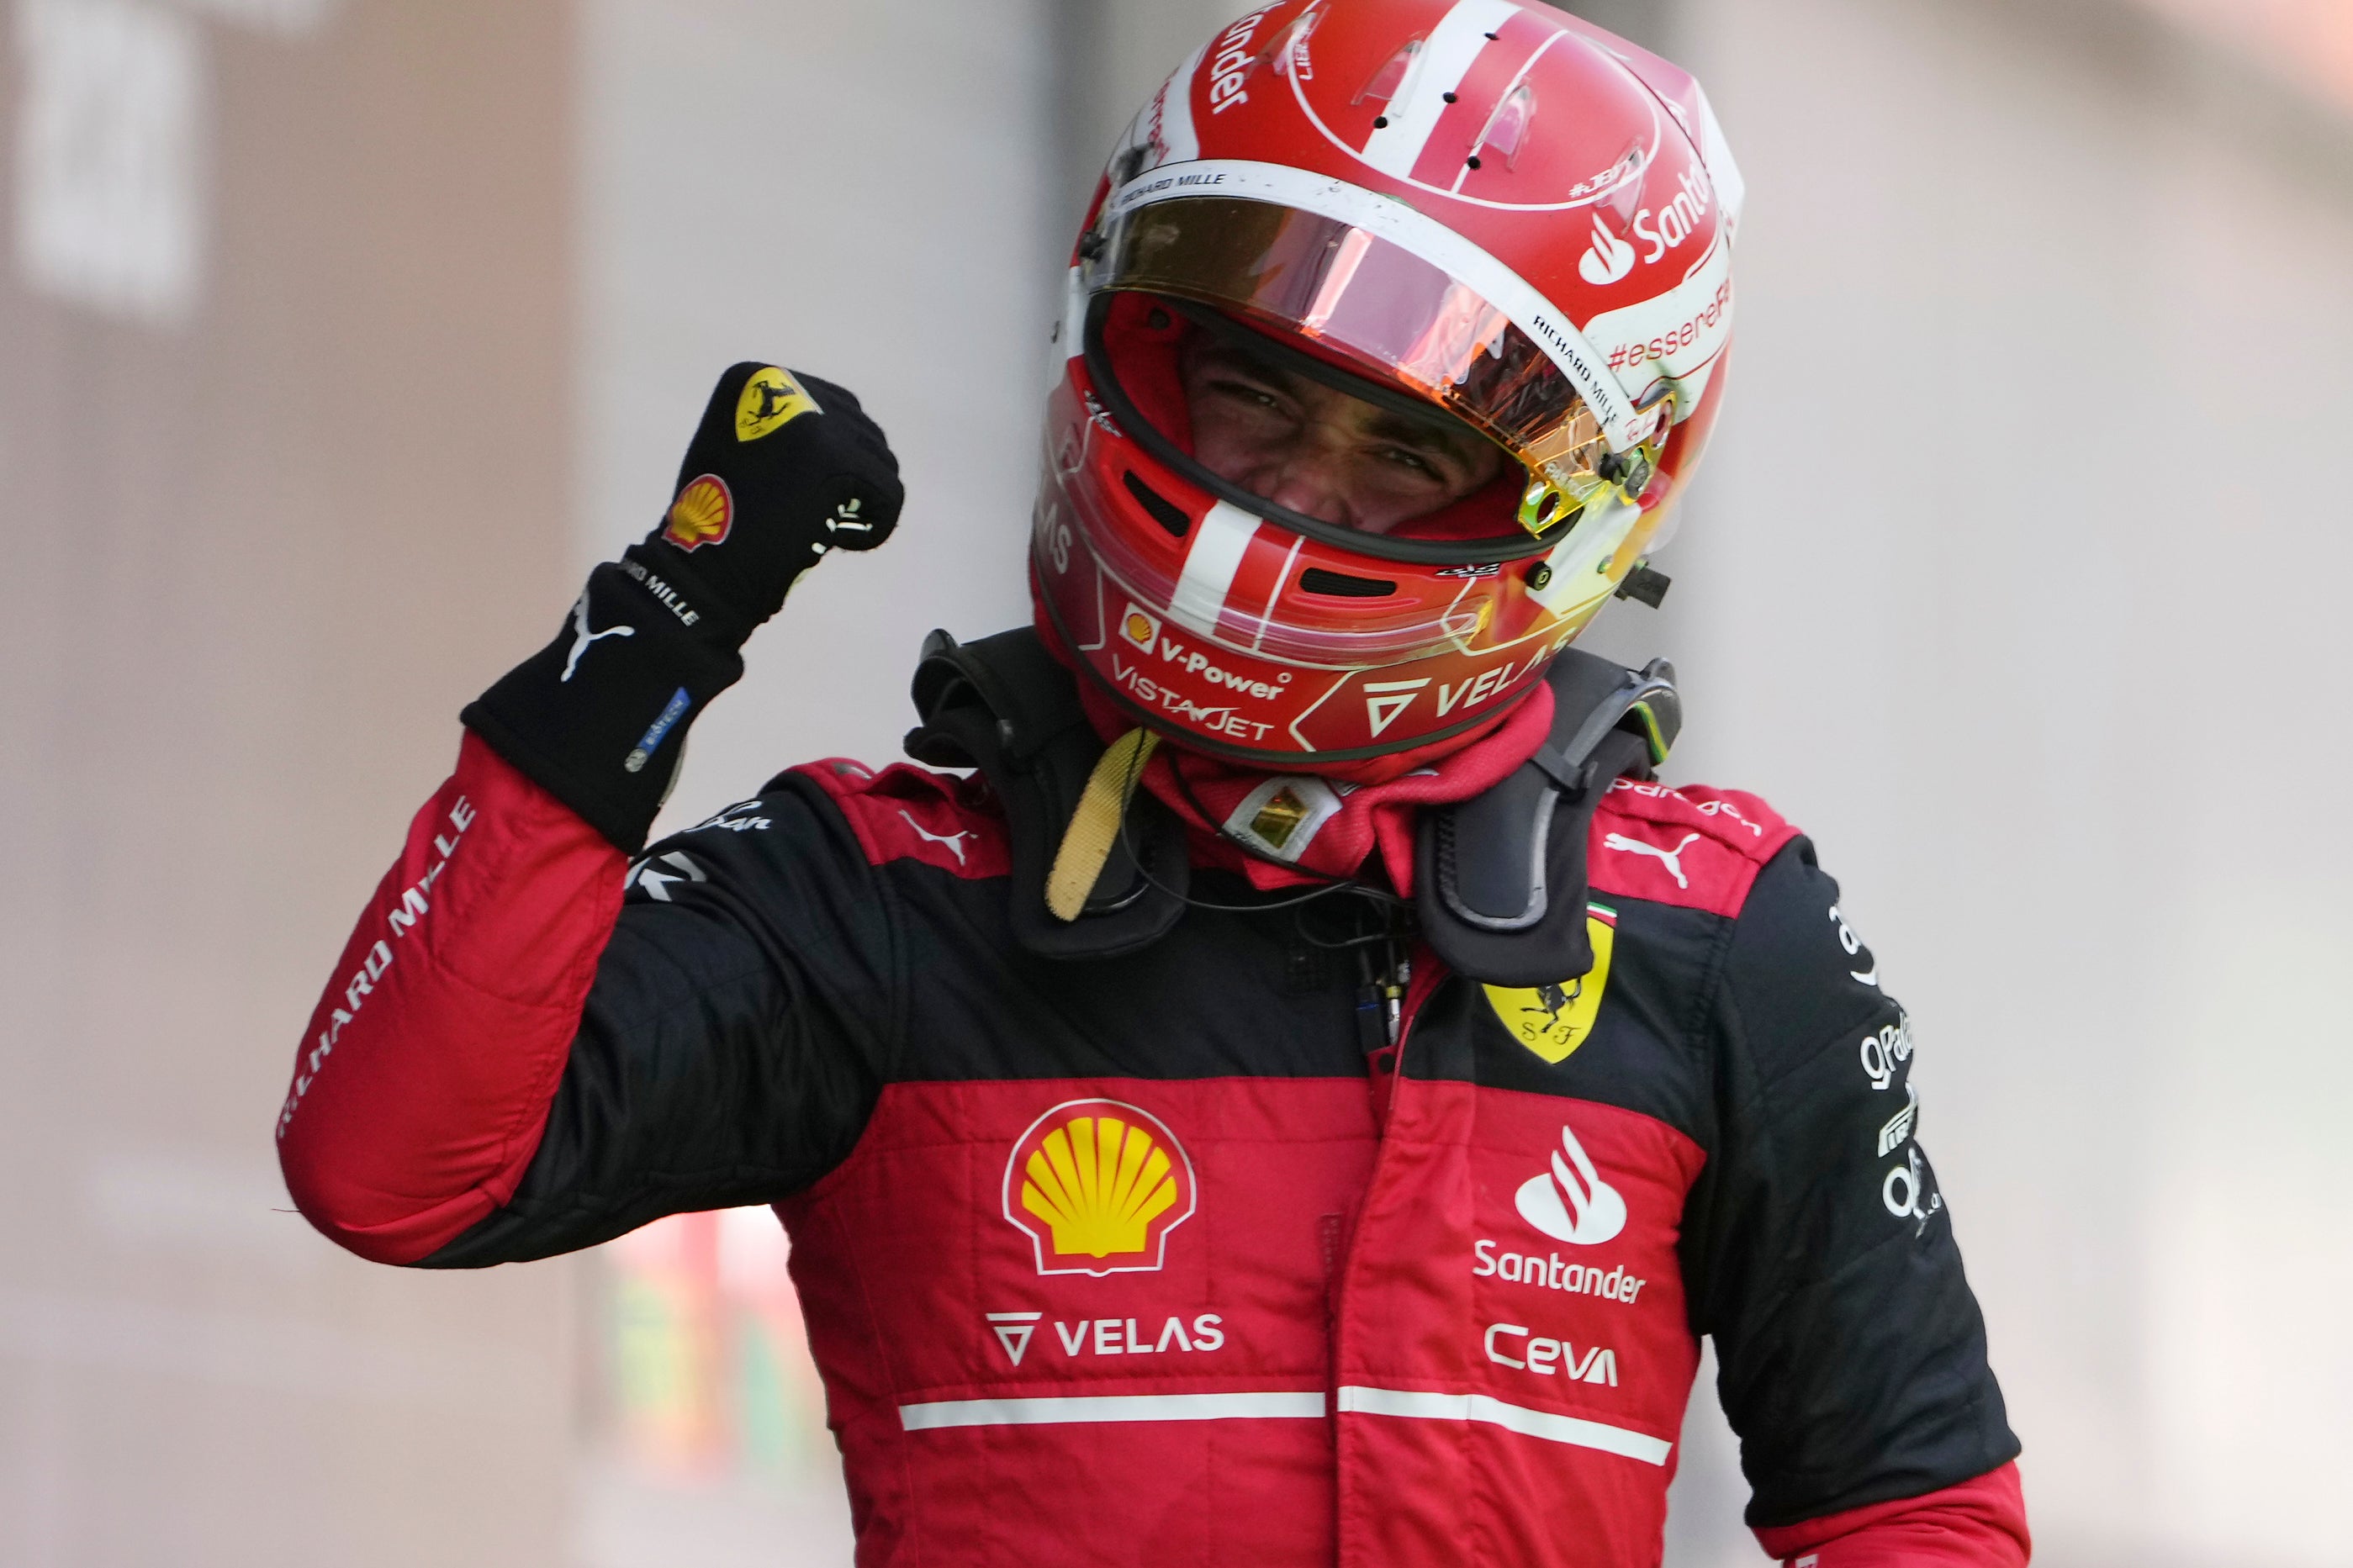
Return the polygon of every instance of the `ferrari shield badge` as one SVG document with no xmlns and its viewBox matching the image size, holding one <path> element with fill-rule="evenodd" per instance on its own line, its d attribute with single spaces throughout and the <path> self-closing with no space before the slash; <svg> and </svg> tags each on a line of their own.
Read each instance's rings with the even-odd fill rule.
<svg viewBox="0 0 2353 1568">
<path fill-rule="evenodd" d="M 738 398 L 734 427 L 738 442 L 749 442 L 764 437 L 803 414 L 823 412 L 816 401 L 794 377 L 780 367 L 769 366 L 758 370 L 746 383 Z"/>
<path fill-rule="evenodd" d="M 1591 970 L 1582 976 L 1533 988 L 1512 988 L 1490 984 L 1482 987 L 1495 1015 L 1516 1041 L 1548 1064 L 1558 1064 L 1578 1048 L 1591 1033 L 1609 973 L 1617 912 L 1599 903 L 1588 905 L 1588 924 L 1594 962 Z"/>
</svg>

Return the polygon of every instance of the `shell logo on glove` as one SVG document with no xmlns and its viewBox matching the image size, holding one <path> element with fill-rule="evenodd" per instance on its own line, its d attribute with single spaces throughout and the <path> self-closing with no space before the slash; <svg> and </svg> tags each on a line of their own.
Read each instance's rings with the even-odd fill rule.
<svg viewBox="0 0 2353 1568">
<path fill-rule="evenodd" d="M 1161 1269 L 1168 1234 L 1196 1211 L 1196 1185 L 1188 1156 L 1166 1125 L 1137 1108 L 1110 1100 L 1083 1100 L 1060 1104 L 1030 1125 L 1009 1155 L 1004 1179 L 1005 1218 L 1031 1239 L 1039 1273 L 1104 1275 Z"/>
<path fill-rule="evenodd" d="M 732 527 L 733 510 L 732 494 L 723 480 L 714 474 L 705 474 L 691 481 L 679 494 L 670 510 L 663 537 L 689 552 L 705 544 L 723 542 Z"/>
</svg>

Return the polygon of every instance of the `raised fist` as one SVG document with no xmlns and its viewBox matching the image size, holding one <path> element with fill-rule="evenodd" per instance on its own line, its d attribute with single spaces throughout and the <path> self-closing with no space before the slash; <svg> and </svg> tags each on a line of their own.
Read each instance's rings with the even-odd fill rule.
<svg viewBox="0 0 2353 1568">
<path fill-rule="evenodd" d="M 776 614 L 797 576 L 832 549 L 865 550 L 882 542 L 895 527 L 904 499 L 895 459 L 882 433 L 848 390 L 818 378 L 753 361 L 734 365 L 720 378 L 681 464 L 671 504 L 659 527 L 626 554 L 651 573 L 681 584 L 741 617 L 743 633 Z"/>
<path fill-rule="evenodd" d="M 558 636 L 466 708 L 463 721 L 501 754 L 628 853 L 641 846 L 681 757 L 686 726 L 744 671 L 740 649 L 755 626 L 776 612 L 796 578 L 831 549 L 871 549 L 893 530 L 904 496 L 884 437 L 846 389 L 773 366 L 746 362 L 722 376 L 689 450 L 663 522 L 617 562 L 596 567 Z"/>
</svg>

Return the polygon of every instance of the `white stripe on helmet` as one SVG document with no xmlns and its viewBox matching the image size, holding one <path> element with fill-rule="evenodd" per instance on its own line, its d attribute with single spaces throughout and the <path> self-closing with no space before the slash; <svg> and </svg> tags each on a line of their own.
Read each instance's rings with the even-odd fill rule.
<svg viewBox="0 0 2353 1568">
<path fill-rule="evenodd" d="M 1491 41 L 1488 37 L 1520 12 L 1514 0 L 1459 0 L 1430 33 L 1388 107 L 1385 125 L 1376 129 L 1361 152 L 1366 162 L 1392 178 L 1408 179 L 1448 104 L 1446 96 L 1458 89 L 1476 58 Z"/>
<path fill-rule="evenodd" d="M 1214 504 L 1197 526 L 1168 610 L 1171 616 L 1200 636 L 1214 637 L 1230 586 L 1250 543 L 1262 520 L 1221 500 Z"/>
</svg>

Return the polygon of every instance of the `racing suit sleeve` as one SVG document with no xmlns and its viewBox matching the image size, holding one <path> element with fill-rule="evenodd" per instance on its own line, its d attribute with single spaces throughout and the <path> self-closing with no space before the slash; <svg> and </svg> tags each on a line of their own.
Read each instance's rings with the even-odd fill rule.
<svg viewBox="0 0 2353 1568">
<path fill-rule="evenodd" d="M 1916 1137 L 1920 1117 L 1908 1016 L 1880 986 L 1877 962 L 1838 907 L 1838 889 L 1802 837 L 1785 847 L 1760 872 L 1724 949 L 1712 1026 L 1717 1034 L 1716 1155 L 1693 1192 L 1683 1244 L 1694 1329 L 1715 1339 L 1721 1402 L 1737 1435 L 1752 1494 L 1747 1518 L 1769 1552 L 1816 1568 L 2024 1564 L 2028 1540 L 2001 1394 L 1988 1363 L 1984 1321 L 1965 1278 L 1947 1209 Z"/>
<path fill-rule="evenodd" d="M 1757 1535 L 1767 1552 L 1794 1568 L 1980 1568 L 1988 1563 L 2020 1568 L 2029 1562 L 2031 1550 L 2018 1469 L 2014 1461 L 1978 1478 L 1919 1497 L 1878 1504 L 1788 1527 L 1758 1529 Z"/>
<path fill-rule="evenodd" d="M 795 774 L 776 780 L 761 799 L 651 847 L 634 866 L 595 828 L 469 731 L 454 774 L 415 819 L 401 857 L 377 889 L 310 1025 L 278 1127 L 281 1163 L 295 1203 L 317 1228 L 358 1255 L 388 1263 L 472 1267 L 591 1246 L 670 1212 L 775 1200 L 805 1187 L 846 1154 L 872 1107 L 889 1018 L 893 940 L 882 896 L 848 829 Z"/>
</svg>

